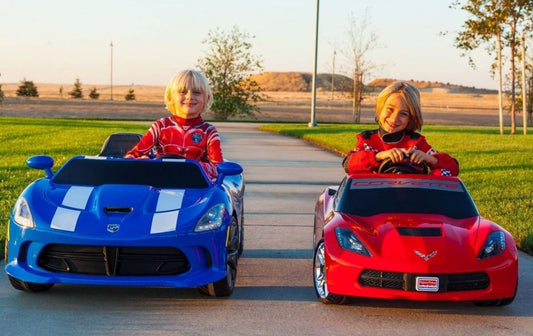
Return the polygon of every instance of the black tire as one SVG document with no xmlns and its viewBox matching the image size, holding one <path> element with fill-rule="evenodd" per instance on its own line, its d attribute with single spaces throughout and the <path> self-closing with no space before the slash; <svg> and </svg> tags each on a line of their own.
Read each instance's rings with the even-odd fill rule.
<svg viewBox="0 0 533 336">
<path fill-rule="evenodd" d="M 241 216 L 240 227 L 239 242 L 239 246 L 238 253 L 239 257 L 241 256 L 244 250 L 244 207 L 243 205 Z"/>
<path fill-rule="evenodd" d="M 314 255 L 313 268 L 313 279 L 315 291 L 320 302 L 327 304 L 344 304 L 348 303 L 350 298 L 348 296 L 342 295 L 333 294 L 328 291 L 327 284 L 326 274 L 325 269 L 325 252 L 324 239 L 322 238 L 317 245 L 315 249 Z"/>
<path fill-rule="evenodd" d="M 489 300 L 482 300 L 472 302 L 477 306 L 482 307 L 484 307 L 503 306 L 508 305 L 514 301 L 514 297 L 512 298 L 503 299 Z"/>
<path fill-rule="evenodd" d="M 484 307 L 505 306 L 511 304 L 514 300 L 516 296 L 518 286 L 518 282 L 517 282 L 513 296 L 509 298 L 490 300 L 483 300 L 473 301 L 473 303 L 477 306 Z"/>
<path fill-rule="evenodd" d="M 228 263 L 226 277 L 220 280 L 210 284 L 202 286 L 197 289 L 203 294 L 215 297 L 227 297 L 231 295 L 233 291 L 237 272 L 236 268 L 232 268 Z"/>
<path fill-rule="evenodd" d="M 11 284 L 15 289 L 34 293 L 43 292 L 48 290 L 53 287 L 53 284 L 41 284 L 37 283 L 27 282 L 20 280 L 8 275 L 8 278 Z"/>
<path fill-rule="evenodd" d="M 227 249 L 227 267 L 226 277 L 218 281 L 198 288 L 201 293 L 204 294 L 215 297 L 226 297 L 231 295 L 234 289 L 237 272 L 237 267 L 239 255 L 239 250 L 241 243 L 239 226 L 235 217 L 233 217 L 230 226 L 230 236 Z"/>
</svg>

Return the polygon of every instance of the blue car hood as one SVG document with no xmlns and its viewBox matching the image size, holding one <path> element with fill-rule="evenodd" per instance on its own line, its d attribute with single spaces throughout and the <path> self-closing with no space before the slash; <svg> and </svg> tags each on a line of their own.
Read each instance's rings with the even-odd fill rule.
<svg viewBox="0 0 533 336">
<path fill-rule="evenodd" d="M 101 186 L 74 186 L 46 188 L 41 196 L 47 201 L 46 207 L 42 203 L 36 211 L 32 208 L 32 212 L 37 212 L 43 220 L 38 222 L 44 226 L 48 225 L 52 229 L 74 232 L 78 234 L 91 235 L 106 234 L 120 232 L 126 234 L 154 234 L 179 231 L 188 231 L 192 230 L 198 219 L 203 213 L 213 188 L 197 189 L 161 189 L 148 186 L 128 185 L 103 185 Z"/>
</svg>

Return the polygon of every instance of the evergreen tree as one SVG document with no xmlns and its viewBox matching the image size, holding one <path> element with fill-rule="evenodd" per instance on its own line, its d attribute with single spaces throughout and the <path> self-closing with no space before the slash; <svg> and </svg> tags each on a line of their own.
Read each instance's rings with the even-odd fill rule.
<svg viewBox="0 0 533 336">
<path fill-rule="evenodd" d="M 19 87 L 16 92 L 16 95 L 20 97 L 39 97 L 38 91 L 36 86 L 34 85 L 33 81 L 28 81 L 24 79 L 19 86 Z"/>
<path fill-rule="evenodd" d="M 134 93 L 134 89 L 129 89 L 128 93 L 125 96 L 125 100 L 127 101 L 131 101 L 136 100 L 135 94 Z"/>
<path fill-rule="evenodd" d="M 0 83 L 0 104 L 3 102 L 4 98 L 4 92 L 2 90 L 2 86 Z M 0 75 L 1 77 L 1 73 Z"/>
<path fill-rule="evenodd" d="M 75 84 L 74 82 L 74 86 L 73 90 L 68 93 L 72 98 L 79 99 L 83 98 L 83 94 L 81 86 L 81 82 L 80 82 L 79 78 L 77 78 Z"/>
<path fill-rule="evenodd" d="M 97 90 L 95 87 L 90 91 L 89 96 L 92 99 L 98 99 L 100 95 L 97 91 Z"/>
</svg>

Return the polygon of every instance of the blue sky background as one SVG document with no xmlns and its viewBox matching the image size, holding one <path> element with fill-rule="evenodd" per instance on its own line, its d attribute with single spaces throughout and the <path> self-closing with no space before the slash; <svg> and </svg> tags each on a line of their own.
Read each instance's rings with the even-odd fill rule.
<svg viewBox="0 0 533 336">
<path fill-rule="evenodd" d="M 40 83 L 73 83 L 77 77 L 86 84 L 105 84 L 110 82 L 111 41 L 113 41 L 113 84 L 165 85 L 171 76 L 179 70 L 195 67 L 198 59 L 205 56 L 209 46 L 202 44 L 209 31 L 217 28 L 228 30 L 235 25 L 242 31 L 254 36 L 252 53 L 263 58 L 264 71 L 290 71 L 313 72 L 315 17 L 315 0 L 199 0 L 193 1 L 171 0 L 95 0 L 91 1 L 37 0 L 0 0 L 0 83 L 17 83 L 24 79 Z M 453 0 L 321 0 L 320 4 L 318 72 L 332 72 L 333 52 L 348 42 L 349 15 L 363 18 L 366 9 L 369 25 L 368 29 L 378 36 L 378 45 L 368 56 L 377 67 L 370 78 L 387 78 L 434 81 L 494 89 L 498 85 L 489 73 L 490 58 L 481 51 L 473 55 L 478 66 L 477 70 L 470 69 L 467 61 L 453 45 L 453 40 L 467 16 L 461 10 L 447 8 Z M 348 66 L 339 51 L 335 59 L 335 72 L 340 73 Z M 451 32 L 447 37 L 439 36 L 442 31 Z"/>
</svg>

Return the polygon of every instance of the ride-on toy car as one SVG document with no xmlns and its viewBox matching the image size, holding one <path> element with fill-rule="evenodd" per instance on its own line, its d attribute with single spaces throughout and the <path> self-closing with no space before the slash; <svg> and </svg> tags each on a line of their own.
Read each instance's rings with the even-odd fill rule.
<svg viewBox="0 0 533 336">
<path fill-rule="evenodd" d="M 324 303 L 344 304 L 352 297 L 438 301 L 472 301 L 479 305 L 506 305 L 512 302 L 516 294 L 518 275 L 518 263 L 517 250 L 512 236 L 496 223 L 480 216 L 469 193 L 460 178 L 416 174 L 416 170 L 393 167 L 389 164 L 388 173 L 348 174 L 339 185 L 326 188 L 316 202 L 313 241 L 315 249 L 313 271 L 314 286 L 319 300 Z"/>
<path fill-rule="evenodd" d="M 53 159 L 47 156 L 33 156 L 26 161 L 29 167 L 45 170 L 46 176 L 31 183 L 22 193 L 16 202 L 10 217 L 6 245 L 6 273 L 12 285 L 17 289 L 33 292 L 44 291 L 57 284 L 184 287 L 198 287 L 201 292 L 214 296 L 229 296 L 233 292 L 239 257 L 243 249 L 243 201 L 244 185 L 241 166 L 233 162 L 224 162 L 218 165 L 218 179 L 212 181 L 196 161 L 180 158 L 126 159 L 121 156 L 138 141 L 138 134 L 113 134 L 114 140 L 107 141 L 100 156 L 77 156 L 70 159 L 56 172 L 52 173 Z"/>
</svg>

